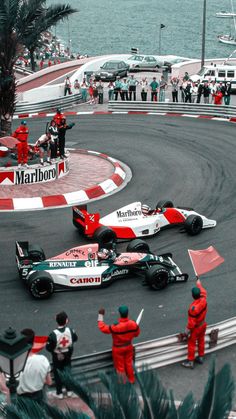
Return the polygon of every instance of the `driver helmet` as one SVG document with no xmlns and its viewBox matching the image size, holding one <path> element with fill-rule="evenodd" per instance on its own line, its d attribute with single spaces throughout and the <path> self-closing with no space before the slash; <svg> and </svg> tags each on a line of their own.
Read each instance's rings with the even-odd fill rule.
<svg viewBox="0 0 236 419">
<path fill-rule="evenodd" d="M 148 215 L 150 213 L 151 209 L 148 205 L 144 204 L 141 206 L 141 210 L 143 214 L 144 215 Z"/>
<path fill-rule="evenodd" d="M 101 259 L 108 259 L 109 257 L 109 250 L 104 248 L 102 248 L 98 253 L 98 257 Z"/>
</svg>

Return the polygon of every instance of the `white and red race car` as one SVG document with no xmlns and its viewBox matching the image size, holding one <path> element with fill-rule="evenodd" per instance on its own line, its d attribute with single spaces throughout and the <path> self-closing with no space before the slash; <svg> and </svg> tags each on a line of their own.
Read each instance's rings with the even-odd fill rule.
<svg viewBox="0 0 236 419">
<path fill-rule="evenodd" d="M 196 235 L 200 233 L 202 229 L 216 227 L 216 221 L 208 218 L 198 213 L 191 208 L 179 207 L 175 207 L 171 201 L 159 201 L 156 206 L 156 209 L 152 209 L 140 202 L 134 202 L 119 209 L 101 218 L 99 213 L 88 213 L 86 205 L 73 206 L 73 223 L 78 229 L 80 233 L 93 239 L 98 242 L 108 243 L 117 239 L 130 239 L 142 237 L 153 236 L 162 229 L 172 226 L 179 225 L 183 227 L 185 231 L 191 235 Z"/>
</svg>

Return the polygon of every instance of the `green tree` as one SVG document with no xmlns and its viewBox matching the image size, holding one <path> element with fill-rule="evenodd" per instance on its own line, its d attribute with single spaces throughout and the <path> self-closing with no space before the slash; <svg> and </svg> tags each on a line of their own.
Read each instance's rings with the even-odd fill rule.
<svg viewBox="0 0 236 419">
<path fill-rule="evenodd" d="M 16 81 L 14 71 L 14 66 L 18 56 L 22 53 L 25 46 L 29 47 L 31 56 L 33 57 L 35 49 L 40 41 L 42 32 L 48 29 L 71 14 L 77 11 L 68 5 L 58 5 L 46 7 L 46 0 L 1 0 L 0 3 L 0 116 L 1 120 L 0 131 L 0 136 L 8 135 L 11 131 L 11 127 L 12 117 L 15 110 L 16 100 Z"/>
</svg>

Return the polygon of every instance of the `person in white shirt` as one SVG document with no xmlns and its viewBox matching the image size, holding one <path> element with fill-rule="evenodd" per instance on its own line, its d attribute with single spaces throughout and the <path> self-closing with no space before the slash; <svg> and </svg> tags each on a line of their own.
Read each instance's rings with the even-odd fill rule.
<svg viewBox="0 0 236 419">
<path fill-rule="evenodd" d="M 142 101 L 147 101 L 148 84 L 147 79 L 145 76 L 143 79 L 142 77 L 142 79 L 139 84 L 140 84 L 141 88 L 141 97 Z"/>
<path fill-rule="evenodd" d="M 23 372 L 20 373 L 19 379 L 19 383 L 17 389 L 17 400 L 21 399 L 26 398 L 33 400 L 39 403 L 44 401 L 44 389 L 45 385 L 52 385 L 52 380 L 50 372 L 50 364 L 47 358 L 43 355 L 35 354 L 31 351 L 27 359 Z M 25 329 L 20 332 L 26 337 L 27 342 L 33 345 L 34 338 L 35 334 L 32 329 Z"/>
<path fill-rule="evenodd" d="M 35 144 L 36 147 L 39 147 L 39 151 L 40 163 L 43 167 L 44 165 L 44 155 L 46 152 L 47 156 L 47 163 L 52 164 L 51 161 L 51 149 L 50 144 L 52 140 L 50 132 L 44 134 L 39 137 Z"/>
</svg>

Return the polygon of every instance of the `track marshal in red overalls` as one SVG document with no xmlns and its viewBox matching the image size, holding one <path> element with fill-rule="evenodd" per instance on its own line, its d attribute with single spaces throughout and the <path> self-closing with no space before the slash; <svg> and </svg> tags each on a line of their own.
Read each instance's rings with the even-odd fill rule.
<svg viewBox="0 0 236 419">
<path fill-rule="evenodd" d="M 105 310 L 102 307 L 99 311 L 98 318 L 98 327 L 102 333 L 111 334 L 113 339 L 112 354 L 115 369 L 118 375 L 122 377 L 122 381 L 126 383 L 126 376 L 131 384 L 135 382 L 135 377 L 133 364 L 134 354 L 134 348 L 132 342 L 133 338 L 137 337 L 140 333 L 140 329 L 138 324 L 135 321 L 128 318 L 128 307 L 124 305 L 120 306 L 118 310 L 120 315 L 119 321 L 111 325 L 107 325 L 104 321 Z"/>
<path fill-rule="evenodd" d="M 16 129 L 12 135 L 15 138 L 19 141 L 17 145 L 18 155 L 18 167 L 20 167 L 23 165 L 26 167 L 28 167 L 27 163 L 28 159 L 28 143 L 29 129 L 28 129 L 26 121 L 22 121 L 20 126 Z"/>
<path fill-rule="evenodd" d="M 190 305 L 188 311 L 188 321 L 186 329 L 186 333 L 188 337 L 188 360 L 183 362 L 182 365 L 187 368 L 194 368 L 194 362 L 202 364 L 205 351 L 205 335 L 207 324 L 205 320 L 207 312 L 207 291 L 203 287 L 199 278 L 196 283 L 196 286 L 192 288 L 192 296 L 194 300 Z M 198 355 L 195 359 L 196 344 L 198 348 Z"/>
</svg>

